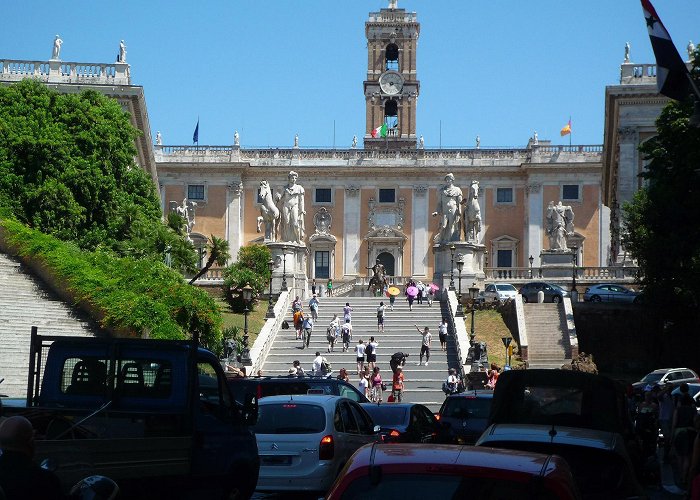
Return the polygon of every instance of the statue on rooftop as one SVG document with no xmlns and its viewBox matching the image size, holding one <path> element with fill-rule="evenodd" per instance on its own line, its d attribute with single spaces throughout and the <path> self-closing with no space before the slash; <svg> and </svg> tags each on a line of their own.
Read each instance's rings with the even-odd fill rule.
<svg viewBox="0 0 700 500">
<path fill-rule="evenodd" d="M 119 46 L 119 53 L 117 62 L 124 63 L 126 63 L 126 46 L 124 40 L 121 40 Z"/>
<path fill-rule="evenodd" d="M 52 55 L 51 59 L 59 59 L 60 55 L 60 52 L 63 41 L 61 40 L 59 35 L 57 34 L 54 41 L 53 46 Z"/>
<path fill-rule="evenodd" d="M 294 139 L 294 148 L 299 148 L 299 138 L 298 134 L 295 134 Z"/>
<path fill-rule="evenodd" d="M 480 149 L 480 137 L 478 134 L 476 137 L 476 149 Z"/>
<path fill-rule="evenodd" d="M 625 44 L 624 57 L 624 63 L 629 63 L 630 61 L 630 53 L 631 47 L 630 42 L 626 42 Z"/>
<path fill-rule="evenodd" d="M 240 146 L 239 138 L 239 134 L 237 130 L 235 130 L 234 133 L 234 146 Z"/>
<path fill-rule="evenodd" d="M 389 9 L 396 9 L 398 8 L 397 4 L 398 0 L 389 0 Z"/>
<path fill-rule="evenodd" d="M 534 131 L 533 138 L 533 145 L 538 145 L 538 135 L 537 131 Z"/>
<path fill-rule="evenodd" d="M 433 217 L 440 216 L 439 231 L 435 239 L 438 242 L 444 242 L 459 241 L 461 233 L 461 222 L 460 205 L 463 199 L 463 194 L 461 189 L 454 185 L 455 178 L 452 173 L 448 173 L 443 179 L 447 182 L 439 194 L 439 201 L 436 209 L 432 214 Z"/>
<path fill-rule="evenodd" d="M 424 138 L 422 134 L 419 139 L 419 149 L 424 149 Z"/>
<path fill-rule="evenodd" d="M 157 131 L 156 138 L 156 145 L 162 145 L 162 136 L 160 131 Z"/>
<path fill-rule="evenodd" d="M 357 137 L 358 136 L 354 135 L 352 141 L 352 146 L 351 146 L 354 150 L 357 146 Z"/>
</svg>

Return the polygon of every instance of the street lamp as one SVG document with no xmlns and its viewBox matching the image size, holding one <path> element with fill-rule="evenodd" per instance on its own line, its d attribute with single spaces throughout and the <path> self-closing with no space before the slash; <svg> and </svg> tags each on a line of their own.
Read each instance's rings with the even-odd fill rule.
<svg viewBox="0 0 700 500">
<path fill-rule="evenodd" d="M 282 282 L 281 286 L 280 291 L 288 291 L 287 283 L 286 278 L 286 246 L 282 246 L 283 255 L 283 271 Z"/>
<path fill-rule="evenodd" d="M 453 291 L 455 290 L 454 275 L 454 257 L 456 248 L 454 244 L 453 244 L 449 247 L 450 249 L 451 256 L 450 277 L 449 290 Z"/>
<path fill-rule="evenodd" d="M 483 268 L 485 278 L 488 278 L 488 275 L 487 277 L 486 272 L 488 265 L 488 252 L 486 249 L 484 252 L 484 270 Z"/>
<path fill-rule="evenodd" d="M 463 310 L 461 288 L 461 276 L 464 265 L 464 257 L 462 254 L 458 254 L 457 262 L 457 266 L 459 275 L 458 294 L 458 301 L 456 313 L 455 315 L 458 317 L 463 317 Z"/>
<path fill-rule="evenodd" d="M 253 293 L 253 289 L 248 282 L 241 290 L 245 306 L 244 313 L 244 326 L 243 347 L 241 355 L 241 363 L 245 366 L 250 366 L 252 362 L 248 344 L 249 339 L 248 330 L 248 322 L 249 306 Z"/>
<path fill-rule="evenodd" d="M 571 293 L 573 301 L 577 301 L 578 297 L 576 286 L 577 257 L 578 247 L 575 246 L 571 248 L 573 253 L 572 254 L 572 288 Z"/>
<path fill-rule="evenodd" d="M 474 345 L 475 333 L 475 308 L 476 300 L 478 296 L 479 290 L 477 287 L 473 286 L 469 288 L 469 296 L 471 300 L 471 320 L 470 341 L 470 345 Z"/>
<path fill-rule="evenodd" d="M 268 308 L 266 315 L 266 318 L 275 318 L 275 314 L 274 309 L 272 295 L 272 275 L 274 268 L 274 260 L 270 259 L 268 262 L 268 267 L 270 271 L 269 295 Z"/>
<path fill-rule="evenodd" d="M 534 260 L 534 258 L 531 254 L 528 260 L 529 260 L 530 267 L 529 276 L 531 280 L 533 277 L 533 273 L 532 269 Z"/>
</svg>

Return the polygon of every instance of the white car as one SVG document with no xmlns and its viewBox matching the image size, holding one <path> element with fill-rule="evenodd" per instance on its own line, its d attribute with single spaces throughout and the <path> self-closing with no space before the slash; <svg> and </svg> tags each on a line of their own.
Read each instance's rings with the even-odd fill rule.
<svg viewBox="0 0 700 500">
<path fill-rule="evenodd" d="M 260 457 L 260 471 L 256 490 L 268 492 L 279 491 L 301 491 L 326 492 L 352 454 L 363 445 L 378 440 L 379 426 L 375 426 L 371 418 L 357 402 L 340 396 L 306 395 L 269 396 L 259 400 L 258 419 L 254 428 Z"/>
<path fill-rule="evenodd" d="M 491 284 L 487 286 L 484 291 L 484 297 L 486 302 L 493 302 L 497 300 L 501 302 L 504 302 L 509 299 L 515 299 L 517 295 L 518 291 L 512 284 L 502 284 Z"/>
</svg>

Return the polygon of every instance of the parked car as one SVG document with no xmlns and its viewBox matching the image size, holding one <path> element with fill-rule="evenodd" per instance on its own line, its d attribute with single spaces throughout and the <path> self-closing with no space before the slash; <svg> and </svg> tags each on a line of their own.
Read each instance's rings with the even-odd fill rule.
<svg viewBox="0 0 700 500">
<path fill-rule="evenodd" d="M 497 300 L 504 303 L 507 300 L 516 298 L 518 291 L 512 284 L 506 284 L 498 283 L 487 285 L 484 291 L 484 297 L 486 302 L 493 302 Z"/>
<path fill-rule="evenodd" d="M 474 444 L 479 437 L 487 427 L 493 396 L 493 390 L 474 390 L 458 394 L 454 394 L 447 397 L 442 404 L 437 416 L 439 422 L 441 426 L 440 440 L 445 442 L 459 444 Z"/>
<path fill-rule="evenodd" d="M 359 404 L 347 398 L 335 396 L 286 395 L 265 397 L 259 401 L 258 419 L 254 428 L 260 457 L 260 472 L 256 491 L 299 491 L 326 492 L 347 461 L 358 448 L 378 439 L 379 427 L 374 425 L 371 418 Z"/>
<path fill-rule="evenodd" d="M 629 415 L 624 385 L 602 376 L 569 370 L 533 369 L 503 372 L 495 389 L 489 426 L 475 445 L 558 455 L 567 461 L 583 498 L 591 499 L 644 498 L 644 492 L 636 477 L 636 471 L 640 470 L 641 462 L 636 439 Z"/>
<path fill-rule="evenodd" d="M 686 368 L 661 368 L 653 371 L 644 376 L 641 380 L 632 384 L 634 392 L 638 393 L 651 388 L 656 385 L 672 384 L 674 386 L 678 386 L 682 383 L 700 383 L 697 373 L 690 369 Z"/>
<path fill-rule="evenodd" d="M 551 455 L 464 446 L 401 443 L 397 444 L 372 444 L 363 446 L 353 456 L 326 496 L 326 500 L 383 500 L 393 498 L 439 499 L 443 500 L 473 498 L 489 500 L 502 499 L 548 499 L 570 500 L 579 499 L 570 468 L 562 458 Z"/>
<path fill-rule="evenodd" d="M 379 404 L 371 403 L 366 403 L 361 405 L 371 417 L 374 423 L 380 426 L 380 437 L 383 442 L 396 442 L 429 443 L 435 442 L 438 436 L 440 426 L 436 418 L 430 410 L 422 404 L 412 403 Z"/>
<path fill-rule="evenodd" d="M 688 383 L 689 394 L 693 399 L 697 407 L 700 407 L 700 383 Z M 680 393 L 680 387 L 677 387 L 672 390 L 671 395 L 674 397 L 679 397 Z"/>
<path fill-rule="evenodd" d="M 604 283 L 585 288 L 584 301 L 599 302 L 637 303 L 639 298 L 640 293 L 620 285 L 609 283 Z"/>
<path fill-rule="evenodd" d="M 531 282 L 521 286 L 520 293 L 522 296 L 523 302 L 529 302 L 536 303 L 538 292 L 543 290 L 544 294 L 544 302 L 549 302 L 558 303 L 562 301 L 564 297 L 570 297 L 570 292 L 556 284 L 543 282 Z"/>
<path fill-rule="evenodd" d="M 280 377 L 252 377 L 248 378 L 234 377 L 226 379 L 230 390 L 235 400 L 241 403 L 246 401 L 246 395 L 255 396 L 259 399 L 270 396 L 279 395 L 302 395 L 311 394 L 343 396 L 360 403 L 370 402 L 355 386 L 344 381 L 333 378 L 309 377 Z"/>
</svg>

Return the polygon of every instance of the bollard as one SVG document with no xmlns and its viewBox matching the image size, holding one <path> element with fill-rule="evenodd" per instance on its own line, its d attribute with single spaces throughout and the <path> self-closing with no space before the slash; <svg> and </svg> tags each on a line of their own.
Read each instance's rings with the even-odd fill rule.
<svg viewBox="0 0 700 500">
<path fill-rule="evenodd" d="M 537 303 L 543 303 L 544 301 L 544 291 L 541 290 L 537 292 Z"/>
</svg>

